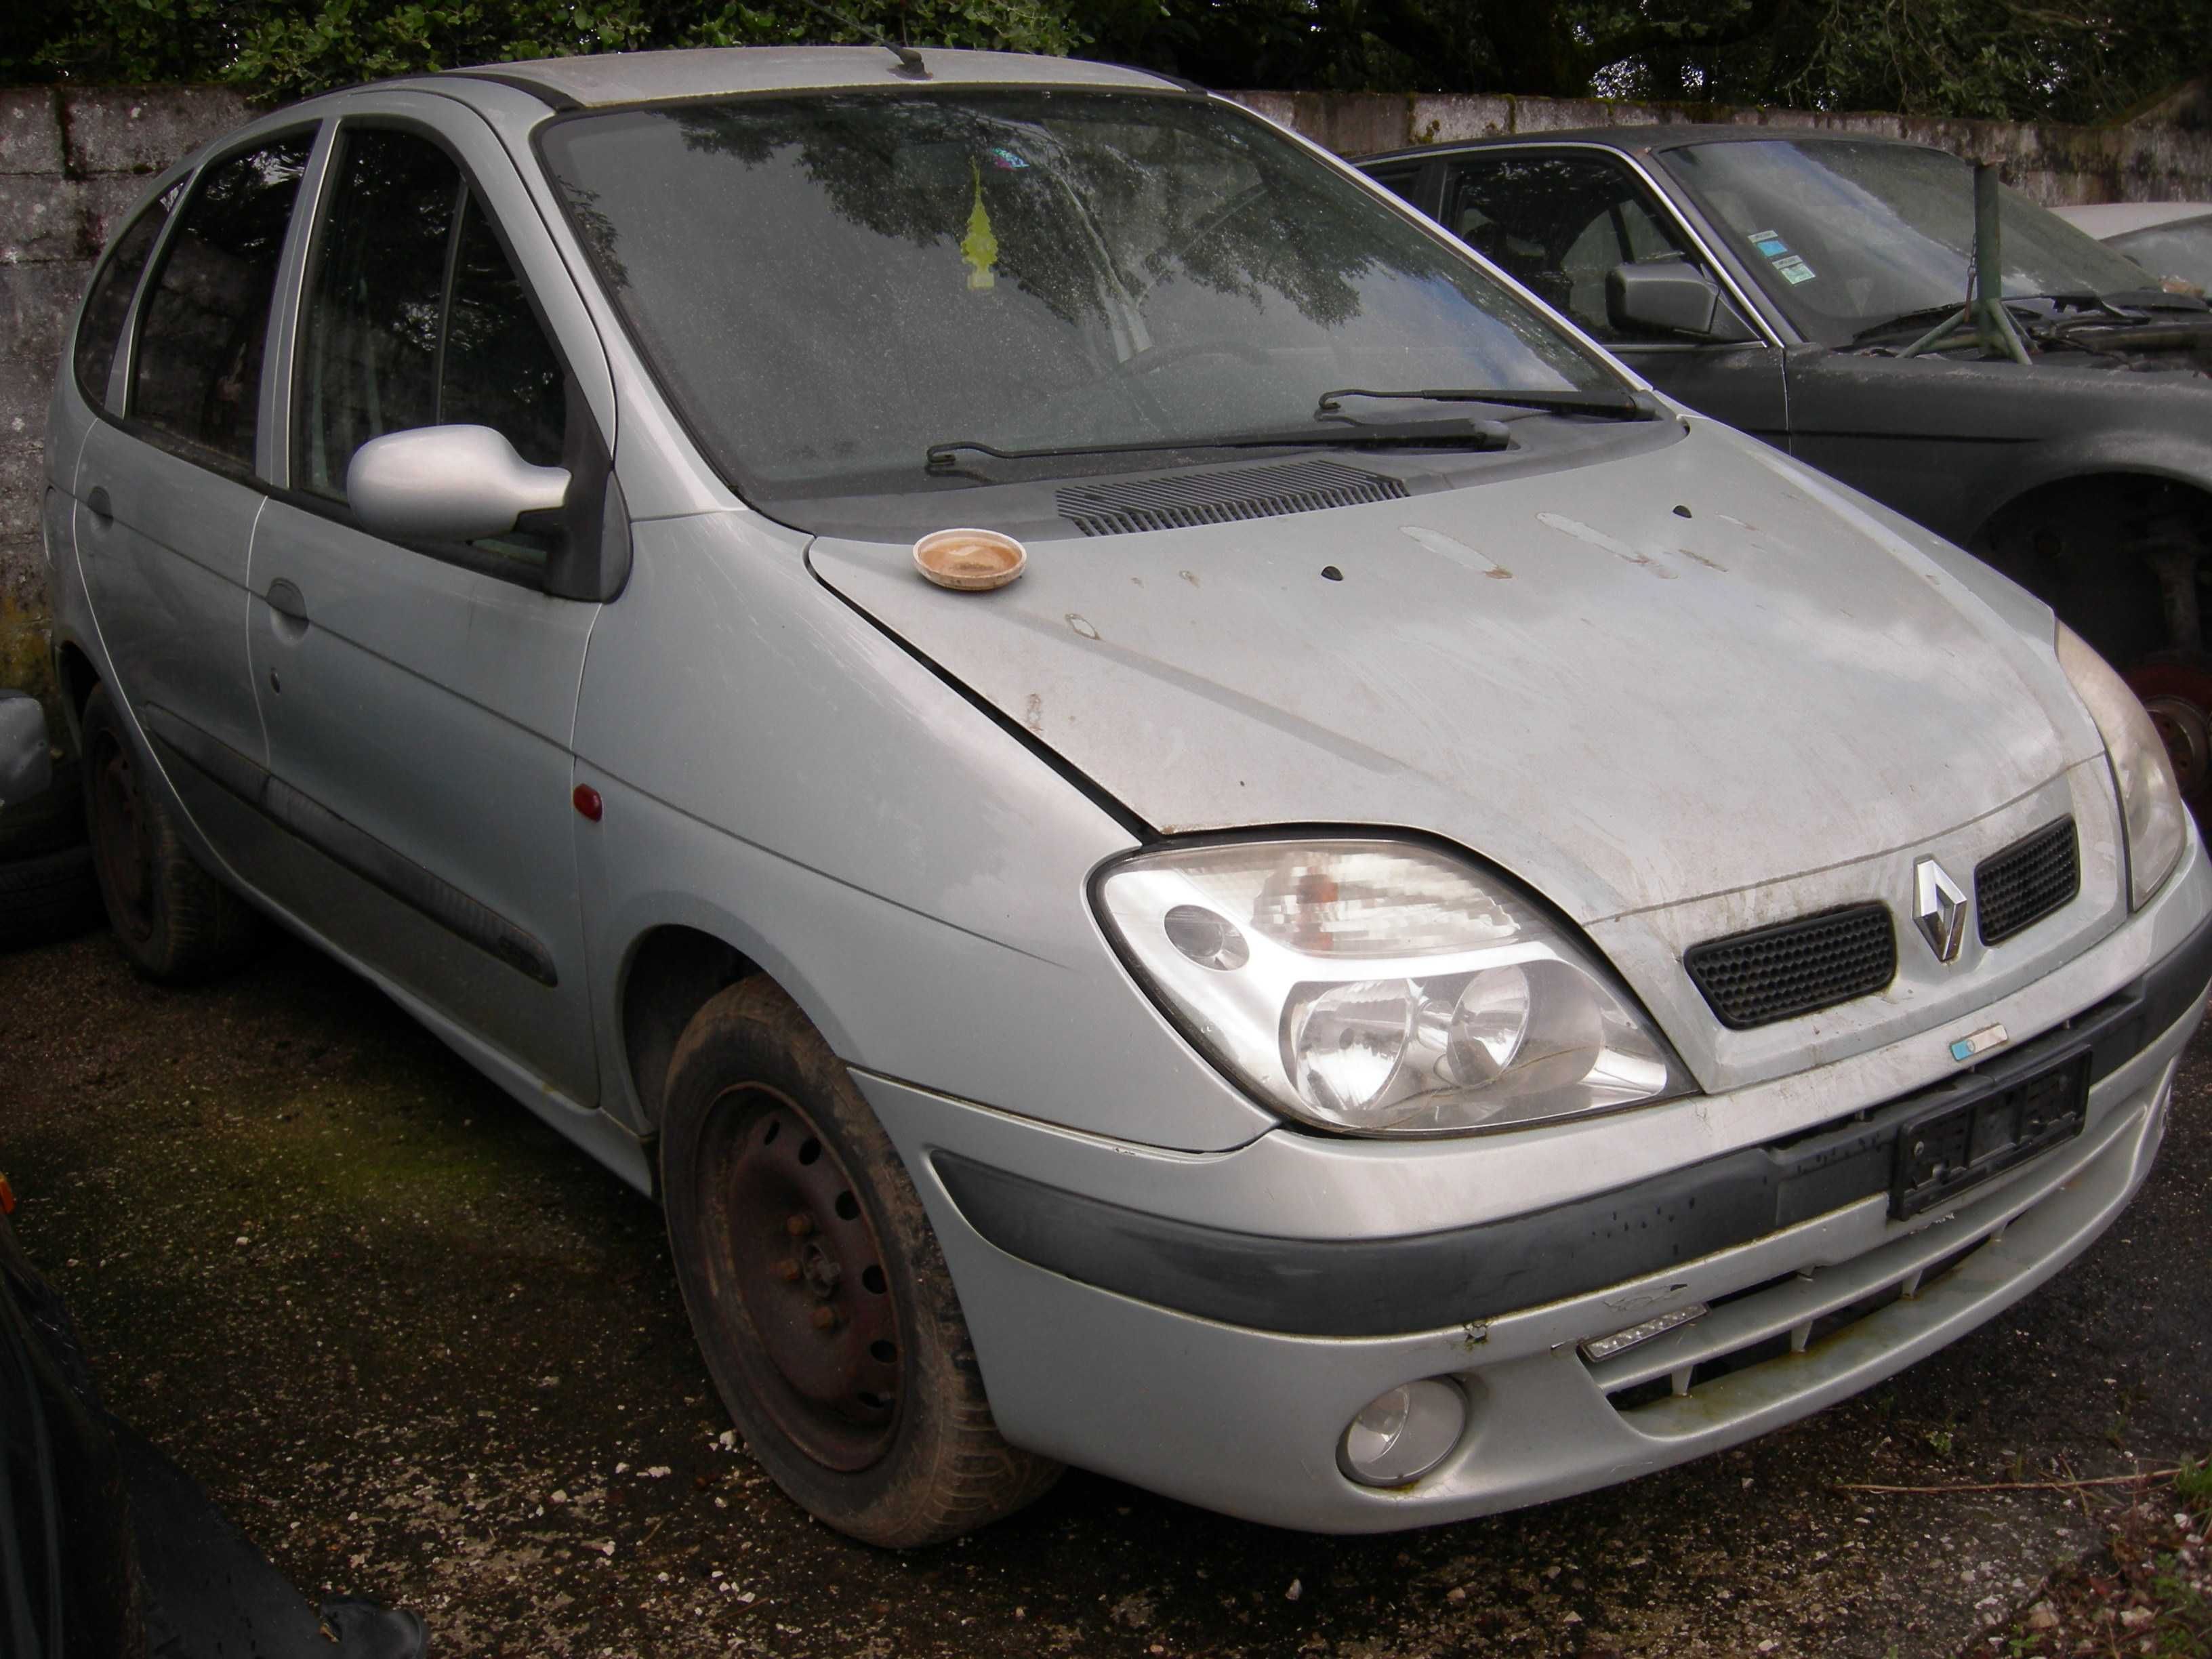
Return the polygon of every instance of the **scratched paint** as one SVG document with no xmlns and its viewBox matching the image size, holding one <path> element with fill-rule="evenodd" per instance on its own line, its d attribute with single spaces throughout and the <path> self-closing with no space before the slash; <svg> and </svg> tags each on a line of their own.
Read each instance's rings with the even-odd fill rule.
<svg viewBox="0 0 2212 1659">
<path fill-rule="evenodd" d="M 1649 555 L 1603 532 L 1575 519 L 1547 511 L 1535 514 L 1538 522 L 1580 541 L 1606 551 L 1628 563 L 1645 569 L 1662 580 L 1677 580 L 1678 574 L 1656 561 Z"/>
</svg>

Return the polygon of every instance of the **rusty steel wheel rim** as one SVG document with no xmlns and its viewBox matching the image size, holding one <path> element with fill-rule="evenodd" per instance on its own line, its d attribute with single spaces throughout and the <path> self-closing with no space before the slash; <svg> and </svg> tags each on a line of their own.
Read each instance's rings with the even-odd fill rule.
<svg viewBox="0 0 2212 1659">
<path fill-rule="evenodd" d="M 2155 658 L 2129 669 L 2123 677 L 2143 703 L 2168 752 L 2182 795 L 2193 803 L 2204 801 L 2212 781 L 2212 661 L 2161 661 Z"/>
<path fill-rule="evenodd" d="M 803 1108 L 781 1092 L 757 1084 L 726 1090 L 715 1103 L 712 1150 L 707 1164 L 715 1267 L 742 1303 L 755 1340 L 737 1343 L 735 1356 L 754 1397 L 791 1443 L 823 1466 L 848 1473 L 866 1468 L 882 1457 L 895 1437 L 903 1340 L 880 1241 L 842 1160 Z"/>
<path fill-rule="evenodd" d="M 90 829 L 94 855 L 105 887 L 115 903 L 119 923 L 132 938 L 142 941 L 153 933 L 153 846 L 147 825 L 145 807 L 128 753 L 112 734 L 101 733 L 90 769 L 94 798 Z"/>
</svg>

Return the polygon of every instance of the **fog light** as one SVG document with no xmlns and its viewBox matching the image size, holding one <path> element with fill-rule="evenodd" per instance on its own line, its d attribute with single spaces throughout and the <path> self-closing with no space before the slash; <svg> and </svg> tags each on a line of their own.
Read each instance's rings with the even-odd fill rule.
<svg viewBox="0 0 2212 1659">
<path fill-rule="evenodd" d="M 1431 1378 L 1395 1388 L 1372 1400 L 1347 1426 L 1340 1446 L 1340 1461 L 1346 1474 L 1364 1485 L 1385 1487 L 1407 1486 L 1436 1468 L 1455 1446 L 1464 1429 L 1468 1413 L 1465 1396 L 1459 1388 L 1446 1381 Z"/>
</svg>

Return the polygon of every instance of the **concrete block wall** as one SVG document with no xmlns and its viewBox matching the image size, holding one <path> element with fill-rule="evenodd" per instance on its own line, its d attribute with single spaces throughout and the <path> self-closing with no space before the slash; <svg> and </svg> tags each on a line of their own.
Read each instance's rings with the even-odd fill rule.
<svg viewBox="0 0 2212 1659">
<path fill-rule="evenodd" d="M 0 87 L 0 686 L 46 690 L 46 603 L 39 538 L 46 410 L 66 326 L 99 254 L 160 170 L 198 145 L 240 123 L 249 112 L 246 100 L 228 90 L 196 88 L 64 89 Z"/>
</svg>

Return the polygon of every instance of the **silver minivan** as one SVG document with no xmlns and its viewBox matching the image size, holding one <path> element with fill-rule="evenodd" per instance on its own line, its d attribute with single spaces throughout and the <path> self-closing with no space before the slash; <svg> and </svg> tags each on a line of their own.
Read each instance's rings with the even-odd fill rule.
<svg viewBox="0 0 2212 1659">
<path fill-rule="evenodd" d="M 679 52 L 504 65 L 349 90 L 265 116 L 158 179 L 92 281 L 52 401 L 46 518 L 59 677 L 78 730 L 103 892 L 124 951 L 149 975 L 185 980 L 237 959 L 267 915 L 344 961 L 666 1211 L 673 1258 L 708 1367 L 753 1455 L 816 1516 L 883 1545 L 939 1540 L 1014 1510 L 1070 1462 L 1240 1516 L 1341 1533 L 1444 1522 L 1602 1486 L 1743 1440 L 1858 1390 L 1989 1319 L 2079 1254 L 2145 1179 L 2212 973 L 2212 873 L 2141 706 L 2043 605 L 1910 522 L 1654 392 L 1527 290 L 1352 170 L 1231 102 L 1145 73 L 1054 59 L 849 48 Z"/>
</svg>

